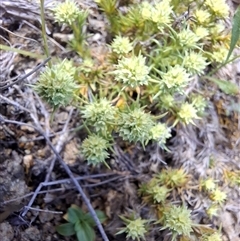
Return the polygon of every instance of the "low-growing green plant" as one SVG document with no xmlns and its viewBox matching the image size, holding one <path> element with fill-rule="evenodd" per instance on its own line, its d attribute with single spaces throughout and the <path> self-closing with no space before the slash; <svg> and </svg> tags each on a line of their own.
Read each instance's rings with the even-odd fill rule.
<svg viewBox="0 0 240 241">
<path fill-rule="evenodd" d="M 115 124 L 117 118 L 118 112 L 118 108 L 117 108 L 110 103 L 106 98 L 103 98 L 98 101 L 94 101 L 85 105 L 82 108 L 82 117 L 86 120 L 86 124 L 93 127 L 95 132 L 102 135 L 107 137 L 107 136 L 111 135 L 112 132 L 115 127 L 116 123 Z"/>
<path fill-rule="evenodd" d="M 215 232 L 213 233 L 207 233 L 203 235 L 200 239 L 200 241 L 223 241 L 222 236 L 220 233 L 221 232 Z"/>
<path fill-rule="evenodd" d="M 144 148 L 150 141 L 156 142 L 159 147 L 168 151 L 166 144 L 172 133 L 173 127 L 177 129 L 191 125 L 197 125 L 204 116 L 208 102 L 214 93 L 211 88 L 214 83 L 220 90 L 229 95 L 236 95 L 239 91 L 238 86 L 226 80 L 220 80 L 213 77 L 214 70 L 208 74 L 210 68 L 214 66 L 218 69 L 231 61 L 230 57 L 239 39 L 240 8 L 236 11 L 231 38 L 228 30 L 225 26 L 225 20 L 229 14 L 229 8 L 224 0 L 210 0 L 202 1 L 182 0 L 132 1 L 100 0 L 94 0 L 107 17 L 112 41 L 102 63 L 92 55 L 86 41 L 87 37 L 85 29 L 87 22 L 88 12 L 79 9 L 78 5 L 72 0 L 67 0 L 53 9 L 55 20 L 70 27 L 74 37 L 69 44 L 82 58 L 82 63 L 75 67 L 70 61 L 65 60 L 61 63 L 50 66 L 40 75 L 39 81 L 34 88 L 54 109 L 71 104 L 75 100 L 75 106 L 79 107 L 81 116 L 88 135 L 82 142 L 80 149 L 84 158 L 92 165 L 105 164 L 110 155 L 111 146 L 115 143 L 116 136 L 126 142 L 141 143 Z M 181 238 L 188 241 L 194 233 L 194 225 L 191 216 L 191 212 L 184 204 L 178 206 L 171 204 L 176 194 L 181 196 L 181 190 L 188 188 L 190 177 L 182 168 L 176 169 L 163 169 L 149 181 L 141 186 L 139 192 L 146 205 L 150 205 L 157 217 L 153 225 L 159 225 L 160 230 L 167 230 L 172 233 L 172 241 Z M 81 241 L 94 239 L 93 223 L 89 224 L 89 214 L 85 214 L 79 209 L 69 208 L 69 224 L 64 225 L 61 233 L 70 234 L 80 233 Z M 211 218 L 217 215 L 227 196 L 220 188 L 216 186 L 215 180 L 210 177 L 199 181 L 199 189 L 209 200 L 209 205 L 205 210 L 207 215 Z M 120 216 L 126 226 L 119 233 L 126 233 L 128 238 L 140 240 L 145 238 L 147 231 L 146 226 L 147 220 L 142 220 L 138 214 L 128 217 Z M 218 233 L 208 233 L 203 230 L 202 241 L 222 240 Z M 227 179 L 235 184 L 239 184 L 239 178 L 232 173 L 228 173 Z M 75 218 L 81 213 L 81 218 Z M 85 98 L 80 99 L 79 95 Z"/>
<path fill-rule="evenodd" d="M 80 87 L 79 92 L 88 100 L 89 104 L 80 103 L 83 117 L 88 128 L 104 137 L 110 137 L 113 131 L 118 133 L 124 140 L 132 142 L 141 142 L 144 147 L 151 139 L 159 143 L 164 149 L 166 140 L 170 137 L 171 126 L 154 121 L 150 113 L 146 113 L 143 109 L 155 101 L 159 109 L 157 115 L 167 111 L 169 120 L 168 124 L 176 125 L 180 123 L 186 125 L 193 124 L 203 116 L 207 101 L 201 94 L 192 91 L 185 95 L 185 90 L 191 86 L 194 75 L 203 76 L 206 67 L 214 62 L 215 46 L 219 44 L 226 46 L 229 39 L 222 21 L 227 16 L 228 6 L 221 0 L 216 5 L 209 2 L 202 4 L 200 1 L 190 5 L 190 10 L 186 7 L 189 1 L 184 2 L 165 0 L 152 3 L 144 1 L 139 4 L 135 4 L 129 1 L 128 10 L 124 15 L 119 9 L 116 1 L 110 1 L 100 0 L 96 1 L 109 19 L 111 32 L 115 35 L 109 49 L 109 60 L 114 60 L 105 63 L 104 67 L 99 69 L 89 54 L 82 54 L 89 49 L 85 43 L 86 35 L 83 30 L 87 19 L 87 12 L 82 12 L 74 1 L 69 0 L 60 4 L 53 9 L 54 15 L 57 22 L 67 24 L 72 30 L 74 34 L 74 48 L 84 59 L 78 70 L 77 82 Z M 114 100 L 125 99 L 124 111 L 120 111 L 116 108 L 110 107 L 118 113 L 105 115 L 108 111 L 106 106 L 98 109 L 95 97 L 100 103 L 104 100 L 112 104 Z M 192 15 L 193 19 L 183 16 L 187 9 Z M 95 109 L 95 117 L 90 116 L 89 108 Z M 133 92 L 137 93 L 137 99 L 132 98 Z M 66 101 L 58 103 L 66 105 L 67 97 Z M 221 47 L 221 51 L 228 49 Z M 86 66 L 87 61 L 92 64 Z M 205 29 L 207 34 L 202 35 Z M 107 116 L 112 116 L 107 120 Z"/>
<path fill-rule="evenodd" d="M 145 204 L 150 205 L 152 211 L 156 216 L 155 221 L 149 221 L 149 232 L 153 226 L 157 224 L 160 230 L 168 230 L 172 235 L 172 240 L 192 240 L 192 236 L 196 235 L 201 240 L 214 240 L 213 238 L 221 237 L 220 233 L 216 232 L 217 231 L 206 226 L 197 224 L 193 221 L 194 216 L 191 215 L 191 210 L 187 208 L 185 204 L 177 206 L 172 203 L 173 198 L 176 194 L 179 195 L 185 190 L 189 190 L 192 188 L 196 189 L 196 187 L 192 187 L 188 184 L 191 178 L 181 169 L 167 169 L 160 172 L 147 182 L 141 185 L 138 191 L 142 198 Z M 217 216 L 227 196 L 224 192 L 217 188 L 216 183 L 211 177 L 203 180 L 200 180 L 199 191 L 204 191 L 203 193 L 209 200 L 209 205 L 205 210 L 206 215 L 211 219 Z"/>
<path fill-rule="evenodd" d="M 146 223 L 150 222 L 147 220 L 142 219 L 141 217 L 137 217 L 135 213 L 133 213 L 128 217 L 120 216 L 126 226 L 125 228 L 121 228 L 121 230 L 115 234 L 127 233 L 126 239 L 132 238 L 130 239 L 135 240 L 141 241 L 139 240 L 145 240 L 145 235 L 147 232 Z"/>
<path fill-rule="evenodd" d="M 89 135 L 83 142 L 81 148 L 81 152 L 85 158 L 88 162 L 88 164 L 91 164 L 96 165 L 100 163 L 103 163 L 108 166 L 106 162 L 104 161 L 109 157 L 109 153 L 107 151 L 110 145 L 108 140 L 96 134 L 91 134 L 93 135 Z"/>
<path fill-rule="evenodd" d="M 200 190 L 203 190 L 201 189 L 208 191 L 214 190 L 216 187 L 216 182 L 217 181 L 213 180 L 213 178 L 206 178 L 208 179 L 200 180 Z"/>
<path fill-rule="evenodd" d="M 206 210 L 206 213 L 211 220 L 213 217 L 217 217 L 220 210 L 220 206 L 216 203 L 211 204 Z"/>
<path fill-rule="evenodd" d="M 76 90 L 78 89 L 78 85 L 75 80 L 75 76 L 77 69 L 73 65 L 71 61 L 65 59 L 65 60 L 59 62 L 50 67 L 48 65 L 45 69 L 40 75 L 39 79 L 35 86 L 33 86 L 34 90 L 49 104 L 54 108 L 54 110 L 62 106 L 66 106 L 70 104 L 74 99 L 77 95 L 76 94 Z"/>
<path fill-rule="evenodd" d="M 95 235 L 94 226 L 96 225 L 90 213 L 84 213 L 79 207 L 75 205 L 71 205 L 71 206 L 68 210 L 66 215 L 64 215 L 64 219 L 69 222 L 68 223 L 62 224 L 56 227 L 56 229 L 58 233 L 64 236 L 69 236 L 76 235 L 78 241 L 94 241 L 95 239 Z M 101 223 L 103 223 L 106 219 L 106 217 L 102 211 L 96 210 L 95 210 L 98 217 Z"/>
<path fill-rule="evenodd" d="M 57 4 L 55 8 L 53 8 L 54 17 L 56 21 L 56 22 L 70 26 L 73 31 L 73 35 L 74 35 L 73 39 L 70 41 L 70 45 L 77 53 L 83 57 L 88 57 L 89 55 L 89 49 L 87 48 L 86 35 L 85 30 L 84 32 L 84 27 L 86 24 L 86 20 L 88 15 L 87 11 L 80 10 L 76 3 L 72 0 L 65 0 L 67 1 Z"/>
<path fill-rule="evenodd" d="M 144 201 L 149 204 L 154 203 L 152 204 L 161 203 L 165 203 L 167 198 L 169 195 L 171 191 L 172 190 L 163 185 L 161 186 L 156 178 L 153 178 L 147 183 L 142 184 L 140 188 L 139 189 L 139 193 L 141 194 Z"/>
<path fill-rule="evenodd" d="M 170 188 L 173 188 L 184 187 L 187 183 L 189 179 L 189 177 L 186 172 L 182 169 L 172 169 L 168 168 L 170 169 L 166 169 L 162 170 L 159 174 L 156 174 L 155 178 L 160 185 L 165 185 Z"/>
<path fill-rule="evenodd" d="M 226 193 L 222 191 L 218 188 L 214 189 L 216 190 L 211 191 L 210 196 L 210 197 L 212 201 L 218 203 L 218 204 L 222 204 L 226 201 L 227 195 Z"/>
<path fill-rule="evenodd" d="M 165 229 L 169 229 L 172 233 L 172 240 L 176 240 L 177 237 L 183 235 L 189 237 L 190 237 L 191 232 L 193 232 L 192 225 L 193 227 L 193 222 L 191 219 L 191 211 L 184 206 L 179 207 L 174 205 L 170 205 L 170 206 L 163 207 L 163 211 L 162 212 L 163 216 L 162 217 L 159 221 L 162 225 L 163 226 L 161 230 Z"/>
</svg>

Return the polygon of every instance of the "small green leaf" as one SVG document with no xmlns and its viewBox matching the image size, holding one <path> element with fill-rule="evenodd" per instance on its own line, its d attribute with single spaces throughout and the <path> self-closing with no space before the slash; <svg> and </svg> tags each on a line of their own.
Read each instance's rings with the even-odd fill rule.
<svg viewBox="0 0 240 241">
<path fill-rule="evenodd" d="M 77 205 L 73 204 L 72 203 L 71 208 L 74 209 L 77 214 L 79 219 L 83 219 L 82 218 L 85 214 Z"/>
<path fill-rule="evenodd" d="M 75 229 L 78 240 L 79 241 L 94 241 L 95 237 L 95 233 L 93 229 L 85 222 L 77 222 L 75 225 L 74 229 Z"/>
<path fill-rule="evenodd" d="M 84 219 L 89 225 L 93 226 L 97 225 L 96 224 L 91 214 L 89 213 L 87 213 L 84 218 Z M 100 210 L 95 210 L 95 211 L 100 222 L 103 223 L 106 219 L 106 215 Z"/>
<path fill-rule="evenodd" d="M 68 209 L 67 216 L 67 220 L 71 223 L 73 224 L 77 222 L 81 217 L 79 215 L 78 211 L 75 211 L 77 210 L 71 207 L 69 208 Z"/>
<path fill-rule="evenodd" d="M 83 229 L 82 224 L 83 222 L 79 220 L 80 221 L 77 221 L 74 225 L 74 229 L 76 233 L 82 230 Z"/>
<path fill-rule="evenodd" d="M 218 85 L 218 86 L 224 93 L 234 95 L 238 94 L 239 90 L 238 86 L 235 84 L 225 80 L 222 80 L 206 76 L 206 78 Z"/>
<path fill-rule="evenodd" d="M 239 39 L 240 35 L 240 6 L 238 6 L 237 10 L 233 18 L 232 34 L 231 37 L 230 48 L 228 54 L 228 55 L 225 62 L 227 62 L 229 59 Z"/>
<path fill-rule="evenodd" d="M 56 231 L 60 234 L 64 236 L 70 236 L 74 234 L 75 234 L 74 225 L 71 223 L 64 223 L 66 224 L 62 224 L 56 227 Z"/>
<path fill-rule="evenodd" d="M 84 221 L 89 224 L 89 225 L 93 227 L 94 225 L 95 227 L 95 222 L 91 214 L 89 213 L 87 213 L 84 218 Z"/>
</svg>

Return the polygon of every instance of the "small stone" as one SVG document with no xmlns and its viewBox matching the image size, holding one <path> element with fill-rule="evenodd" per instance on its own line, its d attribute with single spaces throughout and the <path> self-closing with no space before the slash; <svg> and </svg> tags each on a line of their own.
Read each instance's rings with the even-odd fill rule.
<svg viewBox="0 0 240 241">
<path fill-rule="evenodd" d="M 54 218 L 54 214 L 50 212 L 40 212 L 39 214 L 39 218 L 41 222 L 41 223 L 45 223 L 52 220 Z"/>
<path fill-rule="evenodd" d="M 12 227 L 9 223 L 5 222 L 1 223 L 0 222 L 0 227 L 1 241 L 12 241 L 14 237 L 14 231 Z"/>
<path fill-rule="evenodd" d="M 21 125 L 20 129 L 24 131 L 28 131 L 29 133 L 33 133 L 35 131 L 34 128 L 30 127 L 31 126 Z M 33 125 L 31 124 L 33 123 L 29 122 L 26 124 Z"/>
<path fill-rule="evenodd" d="M 25 155 L 23 158 L 23 163 L 26 169 L 27 174 L 29 170 L 33 164 L 33 156 L 31 155 Z"/>
<path fill-rule="evenodd" d="M 39 228 L 34 227 L 31 227 L 27 228 L 24 232 L 23 234 L 22 232 L 22 240 L 25 241 L 41 241 L 41 235 L 39 230 L 37 229 Z"/>
</svg>

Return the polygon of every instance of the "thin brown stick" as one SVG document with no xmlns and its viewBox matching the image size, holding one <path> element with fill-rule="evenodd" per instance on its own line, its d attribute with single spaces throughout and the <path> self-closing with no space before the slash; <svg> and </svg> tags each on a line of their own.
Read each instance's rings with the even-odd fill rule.
<svg viewBox="0 0 240 241">
<path fill-rule="evenodd" d="M 60 137 L 56 146 L 56 150 L 57 150 L 59 154 L 62 149 L 64 145 L 64 141 L 66 138 L 66 137 L 68 134 L 67 128 L 72 116 L 73 110 L 73 108 L 72 108 L 69 113 L 68 119 L 66 121 L 62 131 L 63 131 L 63 133 Z M 50 176 L 54 167 L 55 163 L 55 162 L 57 159 L 55 155 L 51 163 L 47 174 L 45 178 L 45 181 L 43 182 L 48 182 L 50 180 Z"/>
</svg>

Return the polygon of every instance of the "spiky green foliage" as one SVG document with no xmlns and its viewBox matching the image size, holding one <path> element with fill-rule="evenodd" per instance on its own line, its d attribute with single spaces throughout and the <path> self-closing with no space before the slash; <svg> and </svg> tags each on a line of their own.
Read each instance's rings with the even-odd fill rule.
<svg viewBox="0 0 240 241">
<path fill-rule="evenodd" d="M 98 100 L 91 102 L 93 103 L 89 103 L 82 108 L 82 112 L 81 112 L 83 117 L 86 121 L 86 123 L 94 127 L 94 128 L 97 133 L 101 133 L 104 136 L 108 136 L 106 135 L 111 134 L 111 132 L 114 126 L 118 109 L 111 104 L 106 98 Z"/>
<path fill-rule="evenodd" d="M 113 144 L 120 137 L 126 142 L 140 142 L 144 146 L 151 141 L 158 143 L 157 152 L 161 148 L 168 150 L 166 145 L 175 143 L 176 139 L 171 140 L 171 133 L 191 129 L 198 128 L 200 121 L 213 94 L 212 87 L 213 82 L 226 94 L 236 95 L 239 91 L 237 86 L 231 84 L 226 80 L 217 80 L 210 76 L 206 77 L 207 71 L 213 66 L 226 60 L 230 41 L 230 37 L 225 25 L 225 21 L 229 13 L 229 8 L 223 0 L 208 1 L 176 0 L 136 1 L 95 0 L 106 16 L 109 24 L 107 30 L 113 38 L 106 53 L 97 54 L 90 52 L 86 43 L 87 36 L 85 32 L 88 13 L 73 6 L 68 13 L 74 15 L 73 19 L 68 19 L 61 11 L 55 12 L 57 22 L 66 22 L 72 30 L 74 38 L 71 42 L 71 46 L 83 59 L 75 74 L 63 73 L 58 72 L 61 80 L 57 85 L 47 82 L 42 85 L 42 96 L 52 105 L 56 106 L 69 104 L 74 98 L 76 89 L 69 79 L 76 77 L 80 86 L 79 93 L 84 97 L 84 101 L 79 103 L 83 125 L 90 135 L 82 142 L 81 152 L 89 164 L 96 165 L 105 161 L 109 157 L 110 139 Z M 191 212 L 184 206 L 174 206 L 171 202 L 176 200 L 182 200 L 193 191 L 188 189 L 192 181 L 184 170 L 180 167 L 175 169 L 164 169 L 151 180 L 141 186 L 140 192 L 145 204 L 150 206 L 158 220 L 155 224 L 172 232 L 172 238 L 191 239 L 192 227 Z M 211 177 L 206 177 L 202 184 L 200 180 L 194 191 L 198 188 L 209 202 L 204 210 L 209 217 L 217 216 L 227 197 L 223 190 L 217 187 Z M 137 239 L 144 239 L 145 233 L 145 223 L 138 217 L 124 221 L 127 227 L 121 232 L 126 232 L 128 238 Z M 44 96 L 46 85 L 55 93 L 52 87 L 56 86 L 56 98 L 49 98 L 50 94 Z M 66 94 L 66 99 L 51 103 L 51 99 L 58 99 L 59 91 Z M 63 76 L 71 76 L 60 91 L 57 87 L 63 81 Z M 240 179 L 232 175 L 232 185 L 238 185 Z M 187 138 L 184 131 L 181 137 L 184 144 Z M 237 43 L 239 33 L 234 38 L 234 47 Z M 191 155 L 190 151 L 186 150 L 186 156 Z M 53 70 L 54 79 L 57 71 Z M 202 235 L 206 240 L 210 237 Z M 162 159 L 156 154 L 157 160 Z M 169 152 L 170 158 L 173 153 Z M 70 91 L 66 91 L 71 86 Z"/>
<path fill-rule="evenodd" d="M 70 25 L 76 20 L 80 12 L 79 8 L 76 4 L 75 1 L 71 0 L 66 0 L 65 2 L 57 4 L 55 8 L 53 9 L 54 15 L 55 20 L 60 23 L 64 23 Z"/>
<path fill-rule="evenodd" d="M 171 240 L 176 240 L 176 237 L 179 235 L 185 235 L 189 237 L 191 232 L 193 231 L 192 228 L 193 223 L 191 219 L 191 211 L 189 210 L 184 206 L 178 207 L 173 205 L 171 206 L 166 208 L 163 213 L 163 219 L 162 224 L 163 222 L 163 228 L 161 229 L 165 229 L 168 228 L 173 234 L 173 239 Z"/>
<path fill-rule="evenodd" d="M 141 142 L 142 144 L 143 145 L 147 143 L 151 138 L 151 129 L 154 125 L 154 122 L 151 115 L 149 113 L 145 113 L 142 108 L 134 108 L 132 109 L 128 108 L 124 111 L 120 112 L 117 120 L 118 132 L 119 134 L 123 139 L 124 140 L 136 142 Z"/>
<path fill-rule="evenodd" d="M 145 57 L 141 56 L 143 55 L 137 55 L 139 56 L 126 57 L 122 57 L 124 58 L 118 60 L 118 64 L 114 66 L 117 68 L 113 72 L 114 75 L 116 80 L 123 83 L 123 86 L 129 86 L 133 88 L 136 87 L 143 85 L 147 85 L 150 77 L 149 76 L 150 68 L 146 65 L 145 61 Z"/>
<path fill-rule="evenodd" d="M 52 66 L 51 67 L 47 66 L 45 70 L 41 74 L 38 81 L 34 87 L 35 91 L 48 103 L 55 108 L 57 108 L 61 106 L 65 106 L 69 105 L 75 96 L 75 91 L 77 90 L 78 86 L 75 81 L 74 77 L 76 70 L 72 62 L 67 60 L 63 60 L 63 61 Z"/>
<path fill-rule="evenodd" d="M 89 135 L 83 142 L 81 146 L 81 152 L 88 162 L 88 164 L 91 164 L 96 165 L 103 162 L 104 163 L 105 163 L 105 159 L 109 157 L 109 152 L 108 154 L 107 150 L 109 147 L 110 146 L 108 141 L 105 139 L 95 134 L 91 134 L 93 135 Z"/>
<path fill-rule="evenodd" d="M 159 174 L 156 174 L 156 178 L 161 185 L 165 185 L 171 188 L 183 187 L 187 182 L 188 182 L 189 178 L 185 171 L 182 169 L 164 169 L 166 170 L 162 170 Z"/>
<path fill-rule="evenodd" d="M 147 220 L 143 220 L 141 217 L 137 217 L 134 215 L 130 215 L 130 217 L 128 218 L 121 216 L 120 217 L 123 221 L 126 226 L 125 228 L 121 228 L 121 232 L 120 230 L 117 234 L 120 234 L 125 232 L 127 234 L 126 238 L 128 239 L 131 238 L 132 240 L 136 240 L 140 241 L 140 239 L 146 240 L 145 239 L 145 235 L 147 232 L 146 226 Z"/>
</svg>

